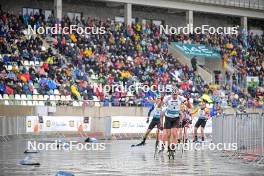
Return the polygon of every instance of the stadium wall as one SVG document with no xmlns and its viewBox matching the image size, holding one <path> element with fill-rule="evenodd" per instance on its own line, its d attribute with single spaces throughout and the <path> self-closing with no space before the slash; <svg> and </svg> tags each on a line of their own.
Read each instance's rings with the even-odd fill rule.
<svg viewBox="0 0 264 176">
<path fill-rule="evenodd" d="M 89 107 L 85 108 L 79 107 L 65 107 L 67 106 L 56 107 L 54 112 L 48 113 L 47 108 L 49 107 L 23 106 L 0 106 L 0 140 L 2 140 L 4 136 L 8 136 L 8 138 L 19 138 L 24 136 L 28 136 L 32 137 L 34 134 L 26 132 L 26 127 L 27 125 L 26 120 L 26 116 L 34 116 L 38 115 L 47 116 L 54 116 L 55 119 L 57 115 L 58 116 L 74 116 L 91 117 L 91 130 L 89 133 L 97 136 L 103 138 L 109 138 L 111 135 L 110 131 L 111 127 L 111 121 L 110 116 L 123 116 L 124 118 L 130 116 L 138 117 L 139 116 L 143 118 L 147 117 L 148 108 L 144 107 Z M 261 113 L 263 111 L 260 109 L 248 109 L 247 112 Z M 232 109 L 225 109 L 225 114 L 234 114 L 236 110 Z M 41 108 L 42 110 L 43 114 L 39 114 Z M 46 138 L 48 134 L 52 136 L 49 132 L 45 136 Z M 45 111 L 48 114 L 44 114 Z"/>
<path fill-rule="evenodd" d="M 39 115 L 46 116 L 44 115 L 57 116 L 85 116 L 94 117 L 117 116 L 146 116 L 148 112 L 149 108 L 145 107 L 83 107 L 61 106 L 54 107 L 40 106 L 10 106 L 0 105 L 0 116 L 12 117 L 13 116 L 32 116 Z M 50 111 L 52 108 L 52 112 Z"/>
<path fill-rule="evenodd" d="M 95 3 L 89 4 L 89 2 L 84 2 L 79 0 L 75 1 L 67 0 L 69 1 L 63 1 L 62 7 L 63 11 L 63 16 L 67 15 L 68 12 L 81 13 L 85 18 L 90 17 L 96 17 L 102 19 L 106 19 L 110 18 L 113 19 L 117 16 L 122 18 L 124 15 L 124 6 L 120 5 L 110 7 L 105 5 L 102 3 Z M 163 9 L 151 7 L 145 8 L 141 6 L 133 6 L 132 17 L 137 19 L 140 23 L 142 19 L 153 20 L 159 20 L 171 26 L 186 26 L 186 16 L 185 11 L 179 10 L 174 10 L 169 12 L 167 9 Z M 28 0 L 22 0 L 18 1 L 12 0 L 2 0 L 0 3 L 4 11 L 8 11 L 17 14 L 22 14 L 22 8 L 38 8 L 44 10 L 54 10 L 54 5 L 53 0 L 40 0 L 36 1 Z M 213 26 L 231 26 L 240 24 L 239 18 L 225 16 L 223 15 L 210 14 L 194 12 L 194 26 L 200 26 L 206 24 Z"/>
</svg>

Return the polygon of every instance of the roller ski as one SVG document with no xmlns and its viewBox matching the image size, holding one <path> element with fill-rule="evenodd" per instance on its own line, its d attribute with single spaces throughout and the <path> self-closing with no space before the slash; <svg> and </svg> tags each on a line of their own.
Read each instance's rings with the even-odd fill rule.
<svg viewBox="0 0 264 176">
<path fill-rule="evenodd" d="M 164 144 L 163 145 L 162 143 L 161 148 L 158 152 L 158 154 L 162 153 L 165 149 Z"/>
<path fill-rule="evenodd" d="M 202 141 L 196 140 L 192 142 L 196 143 L 204 143 Z"/>
<path fill-rule="evenodd" d="M 175 159 L 175 155 L 176 151 L 169 148 L 168 149 L 168 157 L 169 159 L 173 159 L 174 160 Z"/>
<path fill-rule="evenodd" d="M 157 140 L 155 144 L 155 147 L 154 158 L 156 158 L 156 156 L 159 152 L 158 153 L 159 147 L 158 148 L 159 144 L 159 141 Z"/>
<path fill-rule="evenodd" d="M 194 137 L 196 138 L 192 141 L 195 143 L 204 143 L 205 141 L 205 139 L 203 137 L 202 140 L 198 140 L 198 137 Z"/>
<path fill-rule="evenodd" d="M 137 144 L 134 144 L 130 146 L 133 147 L 144 146 L 146 144 L 144 139 L 143 141 Z"/>
</svg>

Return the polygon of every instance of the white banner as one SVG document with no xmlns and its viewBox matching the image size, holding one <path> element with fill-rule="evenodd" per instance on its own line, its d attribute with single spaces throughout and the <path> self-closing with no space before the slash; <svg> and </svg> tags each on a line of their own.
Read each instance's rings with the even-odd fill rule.
<svg viewBox="0 0 264 176">
<path fill-rule="evenodd" d="M 145 133 L 148 127 L 149 123 L 146 123 L 146 121 L 147 117 L 137 116 L 112 116 L 111 119 L 111 132 L 112 134 L 121 133 Z M 206 133 L 212 133 L 212 119 L 210 118 L 207 122 L 204 131 Z M 194 118 L 192 122 L 192 129 L 194 129 L 195 123 L 196 123 L 198 118 Z M 156 133 L 156 128 L 152 130 L 151 133 Z M 200 133 L 200 129 L 198 129 L 198 133 Z M 188 133 L 191 133 L 190 129 L 189 131 L 188 129 Z M 150 121 L 151 123 L 151 118 Z"/>
<path fill-rule="evenodd" d="M 35 132 L 36 128 L 36 127 L 39 123 L 40 127 L 39 131 L 43 132 L 62 131 L 76 131 L 80 130 L 85 131 L 90 131 L 91 127 L 91 119 L 90 117 L 72 116 L 27 116 L 26 119 L 26 131 L 29 132 Z M 40 118 L 43 122 L 42 124 L 39 120 Z"/>
<path fill-rule="evenodd" d="M 112 134 L 119 133 L 145 133 L 148 127 L 150 122 L 151 122 L 151 118 L 148 124 L 147 122 L 146 124 L 147 117 L 137 116 L 112 116 L 111 119 L 111 132 Z M 156 133 L 156 131 L 154 128 L 151 133 Z"/>
</svg>

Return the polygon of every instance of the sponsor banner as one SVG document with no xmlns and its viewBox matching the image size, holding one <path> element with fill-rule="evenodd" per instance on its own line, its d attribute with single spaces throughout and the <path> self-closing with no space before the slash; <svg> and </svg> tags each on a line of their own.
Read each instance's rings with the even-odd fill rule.
<svg viewBox="0 0 264 176">
<path fill-rule="evenodd" d="M 27 116 L 26 119 L 26 131 L 29 132 L 36 132 L 36 127 L 39 126 L 39 131 L 42 132 L 62 131 L 90 131 L 91 127 L 91 119 L 90 117 L 72 116 Z"/>
<path fill-rule="evenodd" d="M 119 133 L 145 133 L 148 127 L 150 122 L 151 122 L 151 117 L 149 123 L 146 123 L 147 117 L 139 116 L 112 116 L 111 119 L 111 132 L 112 134 Z M 153 129 L 151 133 L 156 133 L 156 129 Z"/>
<path fill-rule="evenodd" d="M 122 133 L 145 133 L 148 127 L 149 123 L 146 123 L 146 121 L 147 117 L 137 116 L 112 116 L 111 119 L 111 134 Z M 212 118 L 211 118 L 207 121 L 204 132 L 207 133 L 212 133 Z M 192 124 L 192 129 L 193 131 L 196 121 L 197 123 L 198 118 L 194 118 Z M 151 133 L 156 133 L 156 128 L 152 130 Z M 188 133 L 191 133 L 191 130 L 188 130 Z M 198 134 L 199 132 L 201 130 L 198 130 Z M 150 121 L 151 123 L 151 118 Z"/>
<path fill-rule="evenodd" d="M 175 42 L 173 42 L 173 46 L 183 52 L 183 53 L 191 58 L 195 56 L 199 57 L 212 58 L 216 59 L 220 59 L 221 57 L 220 53 L 212 48 L 210 48 L 204 45 L 194 44 L 186 44 Z"/>
</svg>

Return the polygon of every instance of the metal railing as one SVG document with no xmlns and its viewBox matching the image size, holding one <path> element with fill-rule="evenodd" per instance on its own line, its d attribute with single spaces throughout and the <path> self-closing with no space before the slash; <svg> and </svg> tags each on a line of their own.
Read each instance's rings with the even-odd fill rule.
<svg viewBox="0 0 264 176">
<path fill-rule="evenodd" d="M 246 8 L 253 9 L 264 10 L 264 1 L 262 0 L 186 0 L 190 2 L 191 2 L 207 4 L 211 4 L 225 6 L 233 7 Z"/>
<path fill-rule="evenodd" d="M 213 126 L 212 131 L 212 141 L 216 144 L 220 143 L 237 144 L 237 150 L 231 151 L 230 157 L 238 158 L 242 158 L 244 159 L 249 157 L 253 157 L 252 161 L 253 160 L 259 162 L 257 163 L 263 162 L 264 158 L 264 118 L 263 113 L 243 113 L 239 114 L 231 114 L 223 115 L 213 118 L 212 125 Z"/>
<path fill-rule="evenodd" d="M 67 106 L 86 107 L 105 107 L 116 106 L 137 107 L 141 107 L 148 106 L 148 103 L 144 103 L 127 101 L 117 101 L 111 102 L 113 101 L 108 101 L 88 100 L 62 100 L 48 100 L 20 99 L 0 99 L 0 105 L 5 105 L 10 106 L 14 105 L 25 106 L 49 106 L 53 107 L 60 106 Z"/>
</svg>

